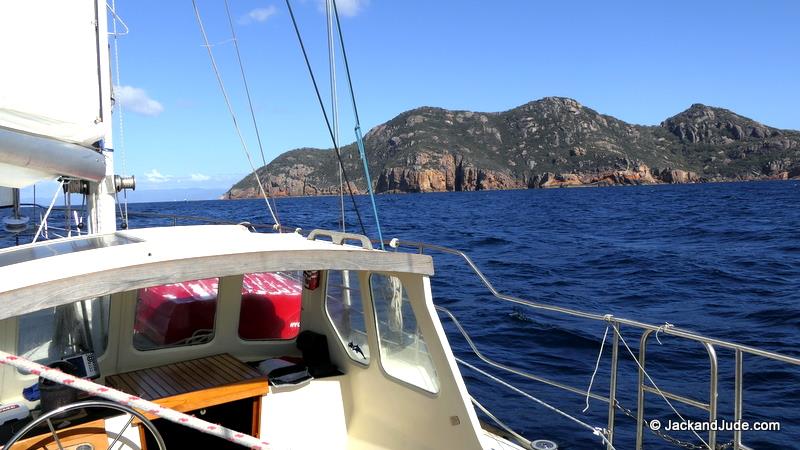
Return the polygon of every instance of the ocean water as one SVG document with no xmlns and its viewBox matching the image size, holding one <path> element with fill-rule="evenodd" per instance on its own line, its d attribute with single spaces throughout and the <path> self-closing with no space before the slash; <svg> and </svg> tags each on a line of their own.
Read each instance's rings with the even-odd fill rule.
<svg viewBox="0 0 800 450">
<path fill-rule="evenodd" d="M 705 335 L 800 357 L 800 187 L 799 181 L 709 184 L 391 195 L 377 196 L 384 237 L 433 243 L 459 249 L 467 253 L 500 292 L 534 301 L 638 320 L 658 325 L 667 323 Z M 431 281 L 435 303 L 453 311 L 485 354 L 496 360 L 585 390 L 589 383 L 606 327 L 603 323 L 521 307 L 495 299 L 459 258 L 431 252 L 437 272 Z M 745 385 L 744 398 L 745 421 L 780 421 L 781 431 L 745 431 L 743 442 L 756 449 L 796 448 L 800 438 L 800 368 L 749 355 L 744 358 Z M 564 449 L 602 448 L 599 439 L 574 423 L 465 368 L 461 368 L 471 394 L 515 430 L 532 439 L 551 439 Z M 707 402 L 709 393 L 709 357 L 701 345 L 662 334 L 648 343 L 647 370 L 661 389 Z M 263 200 L 130 204 L 130 211 L 214 217 L 224 220 L 271 223 Z M 585 397 L 489 368 L 490 372 L 593 426 L 606 427 L 607 404 L 594 399 L 584 414 Z M 339 228 L 337 197 L 277 199 L 282 223 L 305 228 Z M 719 366 L 719 417 L 732 419 L 734 353 L 717 347 Z M 637 366 L 624 347 L 620 347 L 618 395 L 621 405 L 635 411 Z M 635 422 L 617 410 L 616 448 L 634 448 Z M 442 317 L 456 355 L 486 370 L 451 323 Z M 608 394 L 611 337 L 609 333 L 592 392 Z M 651 394 L 646 396 L 646 419 L 678 420 L 662 399 Z M 703 421 L 708 413 L 676 402 L 675 406 L 684 418 Z M 368 232 L 374 235 L 368 197 L 356 198 Z M 637 356 L 640 332 L 624 326 L 621 334 Z M 677 448 L 646 430 L 645 448 Z M 172 221 L 131 217 L 132 226 L 165 225 Z M 348 198 L 348 230 L 360 232 Z M 675 438 L 696 444 L 700 441 L 689 432 L 674 432 Z M 721 432 L 717 442 L 730 442 L 733 433 Z"/>
</svg>

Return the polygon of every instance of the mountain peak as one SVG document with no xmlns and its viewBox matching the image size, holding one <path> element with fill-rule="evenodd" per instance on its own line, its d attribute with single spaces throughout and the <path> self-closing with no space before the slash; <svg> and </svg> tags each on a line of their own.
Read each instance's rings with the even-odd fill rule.
<svg viewBox="0 0 800 450">
<path fill-rule="evenodd" d="M 579 102 L 574 99 L 567 97 L 552 96 L 548 96 L 536 101 L 541 103 L 548 104 L 561 105 L 569 107 L 581 108 L 583 107 Z"/>
<path fill-rule="evenodd" d="M 759 126 L 764 127 L 764 125 L 754 120 L 736 113 L 730 110 L 721 107 L 711 106 L 700 103 L 693 103 L 690 107 L 666 120 L 685 119 L 691 119 L 695 121 L 720 120 L 734 122 L 741 125 L 754 126 Z"/>
<path fill-rule="evenodd" d="M 764 125 L 754 120 L 737 114 L 727 109 L 695 103 L 682 112 L 662 122 L 661 126 L 680 138 L 681 141 L 688 143 L 727 144 L 733 141 L 744 140 L 748 138 L 755 138 L 759 139 L 781 134 L 778 130 Z"/>
<path fill-rule="evenodd" d="M 550 96 L 529 102 L 515 109 L 522 108 L 528 109 L 540 107 L 558 108 L 562 108 L 579 110 L 584 107 L 577 101 L 571 98 L 554 96 Z"/>
</svg>

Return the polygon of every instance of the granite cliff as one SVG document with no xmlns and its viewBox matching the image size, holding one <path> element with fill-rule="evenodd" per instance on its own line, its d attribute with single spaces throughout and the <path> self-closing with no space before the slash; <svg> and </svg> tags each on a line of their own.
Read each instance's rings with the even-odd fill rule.
<svg viewBox="0 0 800 450">
<path fill-rule="evenodd" d="M 408 111 L 369 131 L 365 136 L 365 146 L 376 192 L 423 192 L 534 188 L 769 179 L 800 177 L 800 132 L 769 127 L 725 109 L 696 104 L 656 126 L 633 125 L 590 109 L 569 98 L 547 97 L 501 113 L 483 113 L 423 107 Z M 262 180 L 269 180 L 274 194 L 292 196 L 337 194 L 339 190 L 338 162 L 332 149 L 302 148 L 286 152 L 258 171 Z M 365 192 L 366 184 L 356 146 L 351 143 L 340 150 L 355 192 Z M 243 198 L 259 196 L 254 177 L 251 173 L 225 193 L 225 198 Z"/>
</svg>

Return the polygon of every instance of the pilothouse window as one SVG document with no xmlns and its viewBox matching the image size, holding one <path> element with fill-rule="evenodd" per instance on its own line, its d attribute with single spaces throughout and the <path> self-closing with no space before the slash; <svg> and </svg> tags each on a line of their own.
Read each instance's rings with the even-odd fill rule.
<svg viewBox="0 0 800 450">
<path fill-rule="evenodd" d="M 300 329 L 302 282 L 302 274 L 298 272 L 265 272 L 263 273 L 250 273 L 243 276 L 242 292 L 238 333 L 240 338 L 246 340 L 293 339 L 297 337 Z"/>
<path fill-rule="evenodd" d="M 328 271 L 327 282 L 326 301 L 325 305 L 327 312 L 341 342 L 351 359 L 362 364 L 369 364 L 370 354 L 365 324 L 365 319 L 357 273 L 352 271 Z"/>
<path fill-rule="evenodd" d="M 138 350 L 151 350 L 168 347 L 203 344 L 211 341 L 214 336 L 214 325 L 218 294 L 219 278 L 208 278 L 150 287 L 138 290 L 137 297 L 133 345 Z"/>
<path fill-rule="evenodd" d="M 32 312 L 18 318 L 18 329 L 17 354 L 42 364 L 47 364 L 80 354 L 93 353 L 98 357 L 104 353 L 107 345 L 108 333 L 109 300 L 107 296 Z"/>
<path fill-rule="evenodd" d="M 381 274 L 371 274 L 370 279 L 370 286 L 377 323 L 379 339 L 381 364 L 388 375 L 421 388 L 432 393 L 439 392 L 439 380 L 423 337 L 420 331 L 405 288 L 399 278 Z"/>
</svg>

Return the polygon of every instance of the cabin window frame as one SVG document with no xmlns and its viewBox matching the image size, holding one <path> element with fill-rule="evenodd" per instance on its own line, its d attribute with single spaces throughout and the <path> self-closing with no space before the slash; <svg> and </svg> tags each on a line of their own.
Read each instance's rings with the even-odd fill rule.
<svg viewBox="0 0 800 450">
<path fill-rule="evenodd" d="M 337 322 L 332 316 L 328 307 L 328 303 L 330 283 L 330 276 L 332 272 L 345 272 L 345 270 L 338 270 L 330 269 L 325 271 L 325 285 L 323 297 L 323 306 L 326 317 L 337 339 L 343 350 L 351 360 L 363 368 L 369 367 L 373 360 L 372 341 L 371 334 L 369 330 L 370 312 L 367 308 L 367 299 L 363 291 L 362 272 L 355 270 L 348 270 L 350 281 L 354 280 L 358 285 L 356 289 L 348 288 L 351 292 L 355 291 L 361 305 L 361 312 L 363 328 L 364 338 L 364 342 L 367 347 L 367 358 L 358 358 L 353 350 L 348 347 L 349 342 L 345 342 L 345 340 L 336 324 Z M 352 319 L 349 325 L 352 326 Z"/>
<path fill-rule="evenodd" d="M 131 292 L 133 299 L 132 305 L 133 309 L 131 326 L 130 331 L 130 344 L 133 351 L 144 353 L 173 350 L 188 349 L 192 349 L 213 344 L 219 338 L 219 331 L 218 322 L 222 304 L 220 292 L 223 281 L 226 277 L 220 276 L 205 277 L 161 284 L 134 289 Z M 160 287 L 172 284 L 184 283 L 215 278 L 217 287 L 214 302 L 214 311 L 210 339 L 201 342 L 182 344 L 177 344 L 155 345 L 149 348 L 142 348 L 138 347 L 135 337 L 136 333 L 136 324 L 139 313 L 139 292 L 145 289 Z"/>
<path fill-rule="evenodd" d="M 412 389 L 427 396 L 434 398 L 438 397 L 442 391 L 442 378 L 440 377 L 436 362 L 428 347 L 427 341 L 426 337 L 419 326 L 417 310 L 410 298 L 408 290 L 405 286 L 409 279 L 397 273 L 381 272 L 366 272 L 366 278 L 369 289 L 370 306 L 372 310 L 372 319 L 374 330 L 374 335 L 373 340 L 377 345 L 377 354 L 378 365 L 381 369 L 382 373 L 389 379 Z M 400 282 L 404 293 L 404 297 L 408 298 L 408 306 L 413 314 L 416 325 L 417 332 L 422 339 L 428 354 L 429 361 L 433 374 L 436 390 L 432 391 L 411 381 L 402 378 L 387 370 L 385 362 L 385 357 L 382 344 L 381 331 L 381 326 L 376 305 L 376 301 L 373 290 L 372 279 L 373 275 L 397 278 Z"/>
</svg>

